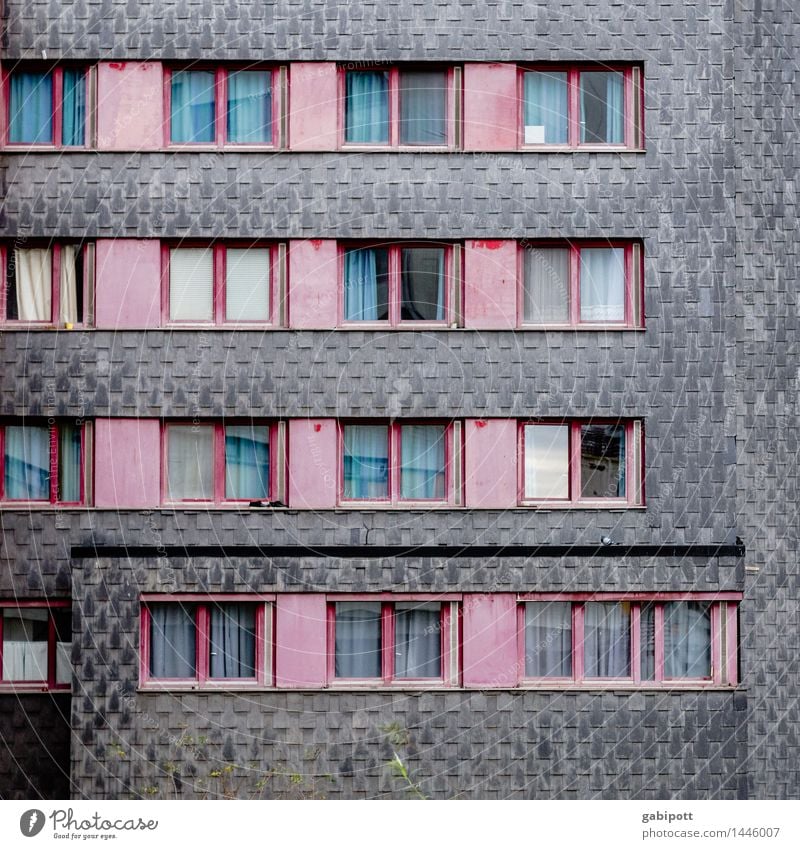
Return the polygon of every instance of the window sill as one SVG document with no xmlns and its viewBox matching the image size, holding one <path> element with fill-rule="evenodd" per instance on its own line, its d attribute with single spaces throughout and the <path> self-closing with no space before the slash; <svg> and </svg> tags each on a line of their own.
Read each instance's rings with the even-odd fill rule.
<svg viewBox="0 0 800 849">
<path fill-rule="evenodd" d="M 583 144 L 575 146 L 565 145 L 560 144 L 554 145 L 541 144 L 537 145 L 532 144 L 528 145 L 523 144 L 518 148 L 517 152 L 538 153 L 578 153 L 582 152 L 597 153 L 627 153 L 642 154 L 646 152 L 646 149 L 642 147 L 628 147 L 623 145 L 609 144 Z"/>
<path fill-rule="evenodd" d="M 35 331 L 59 331 L 69 333 L 76 331 L 95 330 L 93 326 L 76 323 L 69 328 L 62 324 L 55 324 L 51 322 L 29 322 L 5 321 L 0 323 L 0 329 L 5 332 L 8 331 L 22 331 L 26 332 Z"/>
<path fill-rule="evenodd" d="M 85 510 L 89 505 L 74 502 L 68 503 L 58 503 L 39 501 L 2 501 L 0 504 L 0 511 L 9 510 L 29 510 L 33 509 L 42 510 L 50 510 L 57 512 L 68 510 Z"/>
<path fill-rule="evenodd" d="M 155 693 L 172 692 L 193 693 L 202 692 L 227 693 L 257 691 L 267 691 L 277 689 L 259 682 L 246 682 L 234 683 L 226 682 L 212 683 L 206 682 L 202 684 L 195 681 L 166 681 L 162 683 L 154 681 L 147 681 L 140 684 L 136 691 L 144 693 Z"/>
<path fill-rule="evenodd" d="M 517 506 L 522 509 L 541 511 L 596 510 L 605 510 L 617 512 L 646 509 L 646 504 L 635 504 L 616 501 L 589 501 L 577 502 L 555 501 L 550 502 L 546 501 L 522 501 Z"/>
<path fill-rule="evenodd" d="M 544 324 L 522 323 L 515 329 L 522 332 L 526 331 L 543 332 L 553 331 L 562 332 L 599 332 L 622 331 L 628 332 L 633 331 L 644 331 L 646 328 L 640 325 L 635 325 L 620 323 L 592 323 L 586 322 L 579 324 Z"/>
<path fill-rule="evenodd" d="M 17 684 L 5 682 L 0 683 L 0 695 L 31 694 L 60 694 L 69 695 L 71 692 L 71 685 L 64 685 L 56 687 L 52 687 L 44 683 L 36 682 L 21 682 Z"/>
</svg>

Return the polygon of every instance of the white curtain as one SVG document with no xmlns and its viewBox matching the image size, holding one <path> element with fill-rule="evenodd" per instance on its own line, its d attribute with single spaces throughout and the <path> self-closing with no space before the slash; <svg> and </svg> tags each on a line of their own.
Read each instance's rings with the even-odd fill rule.
<svg viewBox="0 0 800 849">
<path fill-rule="evenodd" d="M 347 425 L 344 431 L 344 497 L 353 499 L 386 498 L 388 494 L 388 427 L 382 426 Z"/>
<path fill-rule="evenodd" d="M 169 268 L 170 302 L 170 320 L 211 320 L 213 316 L 213 259 L 212 250 L 205 248 L 180 248 L 171 251 Z"/>
<path fill-rule="evenodd" d="M 60 288 L 59 311 L 59 323 L 77 323 L 79 319 L 78 315 L 77 276 L 76 261 L 78 249 L 73 245 L 62 245 L 60 253 Z"/>
<path fill-rule="evenodd" d="M 441 604 L 398 603 L 395 608 L 395 678 L 441 678 Z"/>
<path fill-rule="evenodd" d="M 641 604 L 640 623 L 640 641 L 641 675 L 642 681 L 655 681 L 655 603 Z"/>
<path fill-rule="evenodd" d="M 170 425 L 168 429 L 168 491 L 170 499 L 179 500 L 209 500 L 213 498 L 213 426 L 182 426 Z"/>
<path fill-rule="evenodd" d="M 580 312 L 582 321 L 623 321 L 625 317 L 625 289 L 624 250 L 620 248 L 586 248 L 581 250 L 580 287 Z"/>
<path fill-rule="evenodd" d="M 29 609 L 5 613 L 3 619 L 2 679 L 8 681 L 48 681 L 47 653 L 48 649 L 48 614 L 46 610 Z"/>
<path fill-rule="evenodd" d="M 405 144 L 440 145 L 447 143 L 446 114 L 446 73 L 442 71 L 402 71 L 400 75 L 400 143 Z"/>
<path fill-rule="evenodd" d="M 269 319 L 269 311 L 270 253 L 268 249 L 247 248 L 249 249 L 228 249 L 226 253 L 226 318 L 230 321 L 265 321 Z"/>
<path fill-rule="evenodd" d="M 50 431 L 48 427 L 26 426 L 6 426 L 5 431 L 4 470 L 5 498 L 17 500 L 50 500 Z"/>
<path fill-rule="evenodd" d="M 526 604 L 525 617 L 525 673 L 527 677 L 572 677 L 572 604 L 568 602 L 533 602 Z"/>
<path fill-rule="evenodd" d="M 569 499 L 569 427 L 564 425 L 537 425 L 526 425 L 524 433 L 525 497 L 537 499 Z"/>
<path fill-rule="evenodd" d="M 210 655 L 210 677 L 215 678 L 255 678 L 255 610 L 252 604 L 226 604 L 212 607 L 211 614 Z"/>
<path fill-rule="evenodd" d="M 401 497 L 408 499 L 444 499 L 446 494 L 445 427 L 440 425 L 406 425 L 401 428 Z"/>
<path fill-rule="evenodd" d="M 51 251 L 47 249 L 15 249 L 16 295 L 19 321 L 50 321 L 52 317 L 52 270 Z"/>
<path fill-rule="evenodd" d="M 589 678 L 625 678 L 630 676 L 630 605 L 626 603 L 587 603 L 585 607 L 584 630 L 584 658 L 585 676 Z"/>
<path fill-rule="evenodd" d="M 155 678 L 193 678 L 196 674 L 196 642 L 195 609 L 194 605 L 162 604 L 153 606 L 150 612 L 151 622 L 150 645 L 150 675 Z"/>
<path fill-rule="evenodd" d="M 703 602 L 677 602 L 664 604 L 664 678 L 709 678 L 711 674 L 711 621 L 709 604 Z"/>
<path fill-rule="evenodd" d="M 343 602 L 336 604 L 335 645 L 335 676 L 339 678 L 381 678 L 381 604 L 376 603 Z"/>
<path fill-rule="evenodd" d="M 555 323 L 563 324 L 569 322 L 569 250 L 560 248 L 544 248 L 534 247 L 527 250 L 525 254 L 524 303 L 524 321 L 540 324 Z"/>
</svg>

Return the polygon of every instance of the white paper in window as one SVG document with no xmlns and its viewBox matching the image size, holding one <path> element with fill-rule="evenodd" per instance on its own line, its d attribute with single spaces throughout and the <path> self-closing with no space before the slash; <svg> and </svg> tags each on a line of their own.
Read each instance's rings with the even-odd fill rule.
<svg viewBox="0 0 800 849">
<path fill-rule="evenodd" d="M 541 125 L 526 125 L 524 129 L 525 141 L 526 144 L 545 144 L 545 126 Z"/>
</svg>

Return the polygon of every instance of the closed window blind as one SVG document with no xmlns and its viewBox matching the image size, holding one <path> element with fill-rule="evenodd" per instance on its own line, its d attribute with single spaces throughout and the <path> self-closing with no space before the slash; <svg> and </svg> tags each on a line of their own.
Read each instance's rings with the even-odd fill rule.
<svg viewBox="0 0 800 849">
<path fill-rule="evenodd" d="M 230 321 L 265 321 L 269 319 L 270 304 L 269 300 L 270 256 L 269 249 L 228 249 L 226 268 L 226 319 Z"/>
<path fill-rule="evenodd" d="M 171 320 L 211 320 L 213 316 L 213 269 L 212 250 L 204 248 L 183 248 L 172 250 L 170 254 L 170 303 L 169 312 Z"/>
</svg>

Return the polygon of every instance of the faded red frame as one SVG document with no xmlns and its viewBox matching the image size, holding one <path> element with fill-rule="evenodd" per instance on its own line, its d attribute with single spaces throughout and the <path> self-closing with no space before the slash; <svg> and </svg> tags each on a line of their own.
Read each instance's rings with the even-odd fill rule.
<svg viewBox="0 0 800 849">
<path fill-rule="evenodd" d="M 53 610 L 69 610 L 73 604 L 70 600 L 0 600 L 0 692 L 17 691 L 69 691 L 72 683 L 58 683 L 56 679 L 57 643 L 55 621 L 53 617 Z M 48 611 L 47 668 L 47 681 L 17 681 L 4 678 L 3 652 L 4 644 L 4 612 L 8 610 L 15 611 L 24 609 L 44 609 Z"/>
<path fill-rule="evenodd" d="M 236 594 L 149 594 L 141 597 L 140 612 L 140 634 L 139 677 L 140 687 L 151 689 L 240 689 L 272 687 L 274 683 L 274 659 L 266 655 L 274 650 L 274 616 L 270 616 L 271 633 L 267 633 L 267 605 L 274 604 L 275 594 L 240 593 Z M 235 603 L 252 604 L 255 608 L 255 676 L 247 678 L 211 678 L 210 673 L 210 607 Z M 164 604 L 194 606 L 195 642 L 195 676 L 191 678 L 155 678 L 150 675 L 151 637 L 151 606 Z M 269 674 L 267 674 L 267 660 L 269 660 Z"/>
<path fill-rule="evenodd" d="M 518 146 L 523 149 L 640 150 L 644 149 L 644 74 L 641 66 L 615 63 L 603 65 L 581 63 L 567 65 L 551 64 L 518 65 L 517 86 L 518 108 Z M 624 90 L 624 143 L 580 142 L 580 75 L 587 72 L 623 72 Z M 526 144 L 524 138 L 524 111 L 525 107 L 524 76 L 527 72 L 556 73 L 567 73 L 568 143 Z"/>
<path fill-rule="evenodd" d="M 245 66 L 225 67 L 207 63 L 200 63 L 187 67 L 165 67 L 163 80 L 164 120 L 164 147 L 191 149 L 214 149 L 228 147 L 241 150 L 279 149 L 284 141 L 280 138 L 281 124 L 280 117 L 282 109 L 281 94 L 281 87 L 279 83 L 279 68 L 273 64 L 257 63 Z M 271 142 L 232 142 L 227 140 L 227 109 L 228 75 L 238 71 L 255 71 L 270 72 L 271 102 Z M 214 72 L 214 142 L 173 142 L 171 136 L 172 117 L 171 106 L 171 92 L 172 74 L 184 71 Z"/>
</svg>

